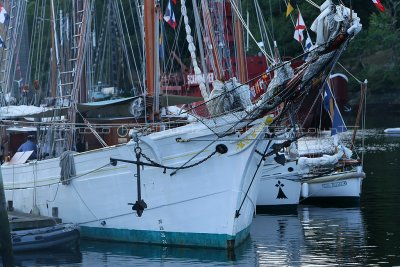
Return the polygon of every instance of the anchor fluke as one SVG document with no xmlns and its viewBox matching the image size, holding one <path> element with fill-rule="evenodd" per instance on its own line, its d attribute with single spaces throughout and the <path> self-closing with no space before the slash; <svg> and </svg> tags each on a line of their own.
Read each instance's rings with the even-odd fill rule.
<svg viewBox="0 0 400 267">
<path fill-rule="evenodd" d="M 128 203 L 128 205 L 132 205 L 132 210 L 135 210 L 137 213 L 139 217 L 141 217 L 145 208 L 147 208 L 147 205 L 143 199 L 141 199 L 139 200 L 134 203 Z"/>
</svg>

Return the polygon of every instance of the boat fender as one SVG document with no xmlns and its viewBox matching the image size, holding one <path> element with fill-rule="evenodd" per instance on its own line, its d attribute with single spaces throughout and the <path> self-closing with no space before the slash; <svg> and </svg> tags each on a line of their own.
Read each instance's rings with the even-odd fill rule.
<svg viewBox="0 0 400 267">
<path fill-rule="evenodd" d="M 308 183 L 303 183 L 301 187 L 301 195 L 303 198 L 307 198 L 309 194 L 309 187 Z"/>
<path fill-rule="evenodd" d="M 222 144 L 218 144 L 216 147 L 216 152 L 221 153 L 219 154 L 224 154 L 228 152 L 228 149 L 226 145 Z"/>
</svg>

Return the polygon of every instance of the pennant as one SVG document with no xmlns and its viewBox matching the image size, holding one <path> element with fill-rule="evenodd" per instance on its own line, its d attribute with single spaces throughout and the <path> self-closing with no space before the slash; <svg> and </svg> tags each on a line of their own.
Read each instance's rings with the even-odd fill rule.
<svg viewBox="0 0 400 267">
<path fill-rule="evenodd" d="M 287 4 L 286 17 L 288 17 L 292 11 L 296 8 L 297 2 L 296 0 L 289 0 Z"/>
<path fill-rule="evenodd" d="M 386 11 L 385 10 L 384 7 L 381 2 L 380 0 L 372 0 L 372 1 L 378 9 L 382 12 Z"/>
<path fill-rule="evenodd" d="M 165 11 L 164 17 L 163 17 L 166 22 L 174 29 L 175 29 L 176 25 L 175 15 L 171 6 L 171 1 L 169 0 L 167 6 L 167 7 Z"/>
<path fill-rule="evenodd" d="M 295 28 L 294 37 L 299 43 L 302 43 L 303 39 L 304 39 L 303 32 L 305 29 L 306 28 L 305 25 L 304 21 L 301 15 L 300 11 L 298 11 L 298 16 Z"/>
<path fill-rule="evenodd" d="M 5 44 L 1 36 L 0 37 L 0 47 L 2 47 L 6 48 Z"/>
<path fill-rule="evenodd" d="M 7 12 L 4 7 L 0 4 L 0 23 L 7 25 L 8 25 L 9 20 L 9 16 Z"/>
<path fill-rule="evenodd" d="M 337 134 L 343 132 L 347 131 L 344 121 L 341 114 L 331 90 L 330 86 L 326 83 L 325 82 L 325 87 L 323 99 L 323 106 L 324 108 L 328 113 L 331 119 L 332 125 L 331 130 L 331 134 L 332 136 Z"/>
<path fill-rule="evenodd" d="M 163 41 L 164 37 L 164 28 L 162 25 L 161 28 L 159 38 L 159 57 L 163 62 L 164 58 L 164 45 Z"/>
</svg>

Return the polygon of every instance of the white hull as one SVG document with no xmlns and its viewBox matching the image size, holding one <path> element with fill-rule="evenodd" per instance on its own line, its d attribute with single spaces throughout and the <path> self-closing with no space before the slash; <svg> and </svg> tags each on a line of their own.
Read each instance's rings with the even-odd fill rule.
<svg viewBox="0 0 400 267">
<path fill-rule="evenodd" d="M 388 128 L 384 130 L 384 133 L 389 134 L 400 134 L 400 128 Z"/>
<path fill-rule="evenodd" d="M 307 180 L 302 183 L 302 187 L 301 196 L 304 198 L 313 198 L 317 197 L 336 198 L 347 197 L 354 198 L 358 198 L 361 196 L 362 188 L 362 182 L 365 177 L 365 173 L 361 172 L 346 172 L 344 173 L 332 174 L 328 176 L 324 176 Z"/>
<path fill-rule="evenodd" d="M 296 162 L 291 162 L 287 163 L 283 166 L 276 163 L 272 160 L 263 166 L 262 175 L 259 187 L 259 193 L 257 199 L 257 206 L 269 207 L 278 206 L 297 205 L 299 202 L 301 186 L 301 182 L 299 174 L 297 173 Z"/>
<path fill-rule="evenodd" d="M 68 186 L 60 183 L 60 175 L 59 158 L 16 165 L 2 166 L 3 177 L 7 200 L 13 200 L 15 209 L 28 213 L 36 206 L 42 215 L 52 215 L 52 207 L 57 207 L 59 216 L 65 222 L 79 223 L 82 231 L 82 236 L 92 238 L 135 242 L 216 247 L 229 247 L 237 245 L 247 237 L 253 216 L 261 173 L 258 173 L 246 197 L 246 193 L 261 157 L 253 151 L 265 149 L 266 141 L 260 141 L 259 137 L 264 129 L 264 123 L 252 128 L 234 141 L 225 141 L 219 140 L 207 148 L 194 160 L 190 161 L 187 165 L 192 164 L 210 155 L 218 144 L 225 144 L 229 151 L 224 154 L 217 153 L 203 163 L 188 169 L 182 169 L 172 176 L 170 170 L 163 174 L 163 169 L 147 166 L 141 169 L 141 197 L 148 205 L 140 218 L 127 203 L 135 203 L 137 199 L 136 165 L 119 162 L 117 166 L 106 165 L 110 162 L 110 157 L 128 160 L 135 160 L 134 143 L 96 150 L 73 155 L 77 174 Z M 202 124 L 197 123 L 158 133 L 141 138 L 140 144 L 144 154 L 163 165 L 180 167 L 210 143 L 195 139 L 213 140 L 218 138 Z M 241 205 L 240 216 L 236 218 L 235 213 Z M 190 141 L 177 143 L 177 138 Z"/>
</svg>

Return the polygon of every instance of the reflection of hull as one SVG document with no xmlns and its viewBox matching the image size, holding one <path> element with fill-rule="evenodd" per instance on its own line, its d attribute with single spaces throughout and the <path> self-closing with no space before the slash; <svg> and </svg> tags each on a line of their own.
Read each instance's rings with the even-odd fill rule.
<svg viewBox="0 0 400 267">
<path fill-rule="evenodd" d="M 16 266 L 65 266 L 70 264 L 74 264 L 71 266 L 81 266 L 82 259 L 82 255 L 80 251 L 74 251 L 69 251 L 38 251 L 32 252 L 14 253 L 14 260 Z"/>
<path fill-rule="evenodd" d="M 15 209 L 28 213 L 35 205 L 43 215 L 51 213 L 53 206 L 58 208 L 60 218 L 65 222 L 80 223 L 82 237 L 133 242 L 216 247 L 227 247 L 236 246 L 247 237 L 253 216 L 260 174 L 251 181 L 260 160 L 258 153 L 253 153 L 255 149 L 264 149 L 265 141 L 259 141 L 258 136 L 265 129 L 263 124 L 255 126 L 233 141 L 221 141 L 205 149 L 204 143 L 195 139 L 215 140 L 217 136 L 201 123 L 193 124 L 141 137 L 140 146 L 144 154 L 153 160 L 167 166 L 180 167 L 189 161 L 193 164 L 205 158 L 203 163 L 187 169 L 181 169 L 171 176 L 171 169 L 164 173 L 163 169 L 147 166 L 141 169 L 141 195 L 147 206 L 142 216 L 138 217 L 128 204 L 137 200 L 139 195 L 135 175 L 137 170 L 134 164 L 119 163 L 115 166 L 109 166 L 110 157 L 131 160 L 135 159 L 134 142 L 73 155 L 77 174 L 68 185 L 60 183 L 60 162 L 58 158 L 16 165 L 1 166 L 7 200 L 13 200 Z M 218 144 L 225 146 L 228 151 L 210 156 L 215 150 Z M 241 206 L 239 217 L 234 215 Z M 200 155 L 194 160 L 190 160 L 195 154 Z M 180 139 L 189 141 L 179 143 Z M 252 182 L 249 192 L 245 194 Z"/>
<path fill-rule="evenodd" d="M 361 256 L 366 245 L 365 231 L 362 214 L 360 207 L 337 208 L 333 208 L 310 206 L 300 206 L 298 211 L 300 220 L 302 221 L 305 245 L 310 250 L 314 251 L 314 257 L 310 258 L 312 265 L 330 265 L 347 266 L 351 265 L 360 266 L 365 266 L 365 257 Z"/>
<path fill-rule="evenodd" d="M 360 198 L 362 186 L 362 182 L 365 177 L 365 173 L 353 171 L 353 172 L 336 173 L 331 175 L 323 176 L 306 180 L 303 181 L 302 186 L 301 196 L 304 198 L 314 198 L 318 197 L 335 198 L 341 198 L 345 197 L 350 198 Z"/>
<path fill-rule="evenodd" d="M 301 250 L 304 246 L 304 237 L 302 225 L 297 215 L 257 215 L 252 224 L 251 231 L 253 241 L 257 255 L 257 266 L 296 266 L 301 260 L 302 254 Z"/>
<path fill-rule="evenodd" d="M 107 266 L 159 266 L 164 264 L 168 266 L 172 265 L 183 266 L 195 265 L 199 262 L 211 262 L 211 265 L 223 265 L 228 261 L 241 261 L 246 252 L 252 249 L 252 242 L 251 238 L 247 238 L 241 245 L 232 250 L 226 250 L 198 247 L 168 246 L 115 242 L 108 242 L 89 240 L 82 240 L 80 247 L 82 252 L 85 256 L 82 261 L 82 266 L 104 266 L 104 258 L 107 258 Z"/>
<path fill-rule="evenodd" d="M 259 187 L 259 191 L 257 201 L 257 207 L 264 207 L 264 208 L 276 206 L 296 206 L 299 202 L 301 184 L 299 175 L 296 170 L 296 162 L 288 162 L 283 166 L 273 162 L 264 165 L 262 171 L 262 175 Z"/>
</svg>

